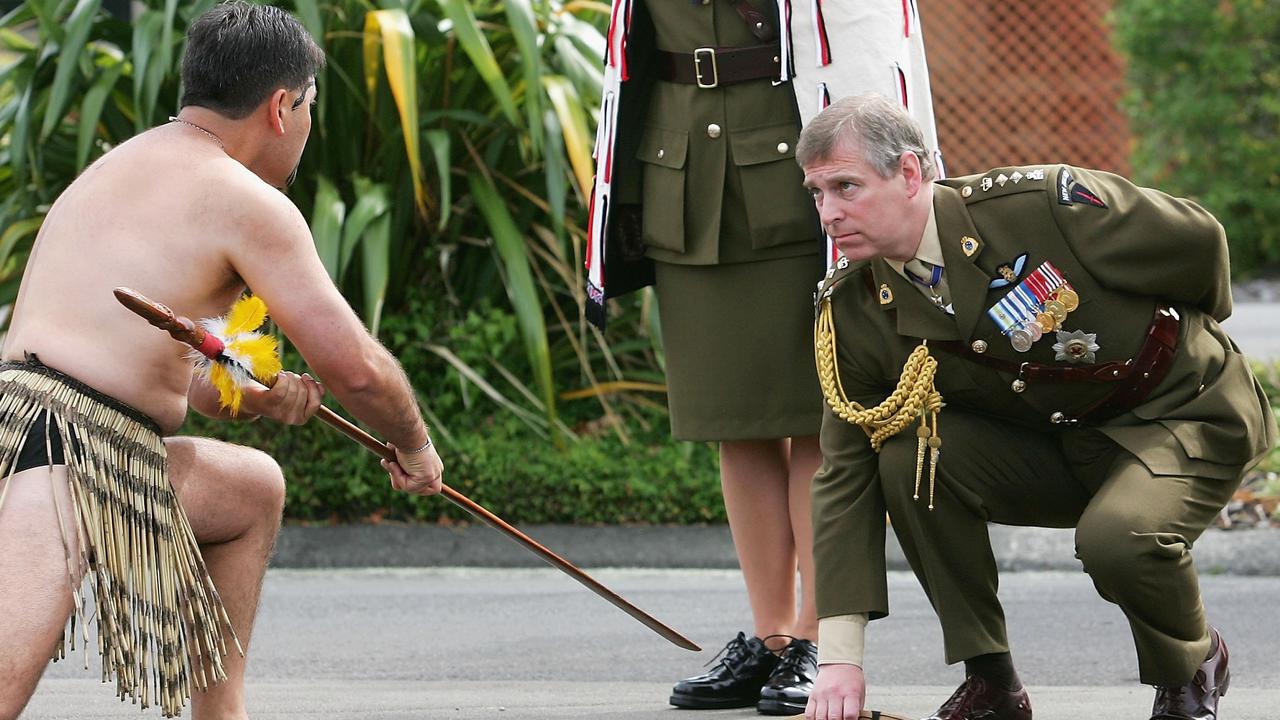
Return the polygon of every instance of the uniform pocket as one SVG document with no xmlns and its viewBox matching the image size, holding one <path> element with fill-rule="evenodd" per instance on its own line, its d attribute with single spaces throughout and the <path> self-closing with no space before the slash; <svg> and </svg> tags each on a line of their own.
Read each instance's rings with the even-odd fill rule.
<svg viewBox="0 0 1280 720">
<path fill-rule="evenodd" d="M 756 128 L 730 131 L 730 146 L 734 165 L 739 177 L 752 247 L 758 249 L 799 242 L 813 242 L 819 229 L 813 202 L 803 188 L 803 173 L 794 159 L 798 129 L 793 122 Z"/>
<path fill-rule="evenodd" d="M 643 163 L 643 239 L 646 244 L 653 247 L 681 253 L 685 252 L 684 209 L 685 167 L 688 145 L 688 132 L 651 126 L 645 128 L 635 157 Z"/>
</svg>

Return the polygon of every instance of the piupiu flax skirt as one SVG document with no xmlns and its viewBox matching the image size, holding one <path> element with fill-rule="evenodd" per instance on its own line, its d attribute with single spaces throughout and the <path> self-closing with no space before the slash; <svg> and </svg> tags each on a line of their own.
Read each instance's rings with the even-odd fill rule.
<svg viewBox="0 0 1280 720">
<path fill-rule="evenodd" d="M 680 265 L 656 262 L 656 282 L 666 366 L 672 434 L 676 439 L 706 441 L 763 439 L 817 435 L 823 407 L 813 359 L 813 292 L 822 275 L 821 257 L 813 254 L 780 259 L 717 265 Z"/>
<path fill-rule="evenodd" d="M 92 587 L 97 619 L 97 646 L 103 662 L 103 682 L 114 678 L 118 697 L 140 701 L 143 708 L 157 703 L 167 718 L 178 715 L 194 687 L 199 690 L 226 677 L 222 662 L 229 645 L 240 650 L 230 621 L 205 567 L 194 534 L 168 480 L 165 449 L 158 426 L 147 416 L 32 358 L 22 363 L 0 363 L 0 476 L 6 479 L 0 498 L 0 510 L 21 457 L 25 466 L 65 465 L 75 527 L 61 527 L 67 561 L 75 607 L 69 630 L 55 653 L 54 660 L 75 649 L 77 631 L 87 639 L 86 595 L 81 592 L 79 570 L 85 570 L 83 583 Z M 42 462 L 32 464 L 29 443 L 37 443 Z M 56 508 L 60 523 L 65 509 Z"/>
</svg>

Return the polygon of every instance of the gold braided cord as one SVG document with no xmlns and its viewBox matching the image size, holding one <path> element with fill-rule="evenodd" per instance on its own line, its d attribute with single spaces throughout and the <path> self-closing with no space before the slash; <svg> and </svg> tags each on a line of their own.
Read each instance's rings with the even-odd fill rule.
<svg viewBox="0 0 1280 720">
<path fill-rule="evenodd" d="M 826 401 L 836 416 L 863 429 L 868 436 L 873 450 L 879 453 L 884 442 L 918 420 L 917 466 L 915 482 L 917 500 L 926 458 L 929 462 L 930 510 L 933 506 L 937 462 L 940 454 L 941 439 L 937 435 L 937 415 L 944 402 L 933 384 L 938 363 L 929 355 L 926 339 L 909 354 L 894 391 L 878 405 L 868 408 L 848 399 L 841 382 L 837 358 L 837 339 L 830 298 L 822 298 L 815 324 L 815 359 L 820 386 Z"/>
<path fill-rule="evenodd" d="M 51 423 L 63 440 L 72 527 L 60 527 L 67 556 L 68 579 L 75 606 L 68 630 L 53 655 L 56 661 L 75 649 L 78 625 L 88 659 L 87 608 L 81 580 L 92 587 L 97 619 L 97 646 L 103 662 L 103 682 L 115 681 L 118 698 L 140 702 L 143 709 L 157 703 L 167 718 L 179 715 L 193 689 L 202 690 L 226 677 L 222 657 L 228 650 L 228 636 L 236 651 L 243 652 L 201 556 L 195 536 L 167 478 L 164 443 L 154 430 L 51 375 L 18 369 L 0 371 L 0 478 L 5 478 L 0 507 L 8 490 L 19 451 L 36 422 Z M 51 456 L 50 441 L 46 439 L 46 457 Z M 55 508 L 61 525 L 64 509 Z"/>
<path fill-rule="evenodd" d="M 870 438 L 872 446 L 878 453 L 884 441 L 900 432 L 917 419 L 923 419 L 924 413 L 936 413 L 942 406 L 942 398 L 934 388 L 934 377 L 938 362 L 928 354 L 927 344 L 923 343 L 912 351 L 906 362 L 895 390 L 877 406 L 868 409 L 848 399 L 841 384 L 837 360 L 837 338 L 829 298 L 823 299 L 815 326 L 815 356 L 820 385 L 827 403 L 838 417 L 863 428 Z"/>
</svg>

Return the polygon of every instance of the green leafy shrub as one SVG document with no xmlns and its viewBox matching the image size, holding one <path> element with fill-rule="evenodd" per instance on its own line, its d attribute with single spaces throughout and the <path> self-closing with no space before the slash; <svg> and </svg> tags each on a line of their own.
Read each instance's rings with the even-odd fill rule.
<svg viewBox="0 0 1280 720">
<path fill-rule="evenodd" d="M 309 145 L 290 196 L 309 220 L 319 253 L 331 276 L 374 333 L 402 358 L 448 464 L 450 482 L 513 519 L 528 522 L 688 522 L 722 519 L 715 454 L 708 446 L 671 443 L 661 395 L 661 354 L 651 335 L 643 293 L 622 303 L 606 337 L 585 325 L 582 272 L 593 116 L 599 101 L 607 3 L 540 0 L 409 0 L 371 5 L 360 0 L 290 0 L 280 4 L 295 13 L 326 53 Z M 90 161 L 177 111 L 184 30 L 213 0 L 136 2 L 132 23 L 105 14 L 98 0 L 28 0 L 0 17 L 0 306 L 12 302 L 34 237 L 52 201 Z M 279 458 L 290 478 L 289 515 L 304 520 L 388 517 L 425 520 L 462 516 L 443 501 L 419 501 L 393 495 L 374 459 L 323 425 L 282 429 L 267 423 L 231 424 L 193 418 L 186 430 L 260 447 Z M 302 370 L 302 361 L 286 348 L 286 367 Z"/>
<path fill-rule="evenodd" d="M 1128 112 L 1135 141 L 1132 162 L 1136 179 L 1174 194 L 1197 198 L 1224 223 L 1231 246 L 1233 268 L 1239 277 L 1280 270 L 1280 119 L 1280 4 L 1272 0 L 1117 0 L 1112 18 L 1116 43 L 1128 62 Z"/>
<path fill-rule="evenodd" d="M 436 438 L 446 465 L 446 483 L 510 521 L 522 523 L 699 523 L 724 521 L 715 448 L 708 444 L 676 443 L 669 440 L 665 411 L 658 409 L 643 411 L 649 430 L 633 433 L 628 446 L 615 434 L 604 431 L 590 441 L 574 443 L 561 450 L 554 449 L 528 425 L 505 411 L 486 411 L 478 406 L 449 415 L 449 439 Z M 392 490 L 374 456 L 316 420 L 302 427 L 284 427 L 267 422 L 231 423 L 191 417 L 182 432 L 213 437 L 261 448 L 279 461 L 289 481 L 286 516 L 294 521 L 467 520 L 469 515 L 440 498 L 413 498 Z M 575 405 L 569 404 L 565 413 L 572 418 Z M 463 403 L 449 395 L 448 403 Z"/>
<path fill-rule="evenodd" d="M 1253 366 L 1255 374 L 1268 398 L 1276 419 L 1280 422 L 1280 362 L 1273 362 L 1269 363 L 1255 362 Z M 1280 473 L 1280 444 L 1271 449 L 1267 456 L 1260 463 L 1256 469 L 1265 472 Z"/>
</svg>

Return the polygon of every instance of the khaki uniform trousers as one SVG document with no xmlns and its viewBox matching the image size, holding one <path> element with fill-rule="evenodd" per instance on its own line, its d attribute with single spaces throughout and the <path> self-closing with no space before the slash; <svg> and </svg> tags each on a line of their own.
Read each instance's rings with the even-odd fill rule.
<svg viewBox="0 0 1280 720">
<path fill-rule="evenodd" d="M 943 439 L 933 511 L 929 510 L 927 469 L 916 501 L 914 496 L 917 437 L 907 430 L 883 445 L 879 461 L 882 485 L 893 528 L 942 625 L 947 663 L 1009 650 L 1003 611 L 997 597 L 998 579 L 986 523 L 1076 528 L 1075 552 L 1102 597 L 1119 606 L 1129 621 L 1137 649 L 1142 683 L 1174 687 L 1188 682 L 1209 652 L 1210 640 L 1190 548 L 1238 487 L 1239 481 L 1153 474 L 1135 457 L 1095 430 L 1084 429 L 1042 432 L 948 406 L 939 414 L 939 433 Z"/>
</svg>

